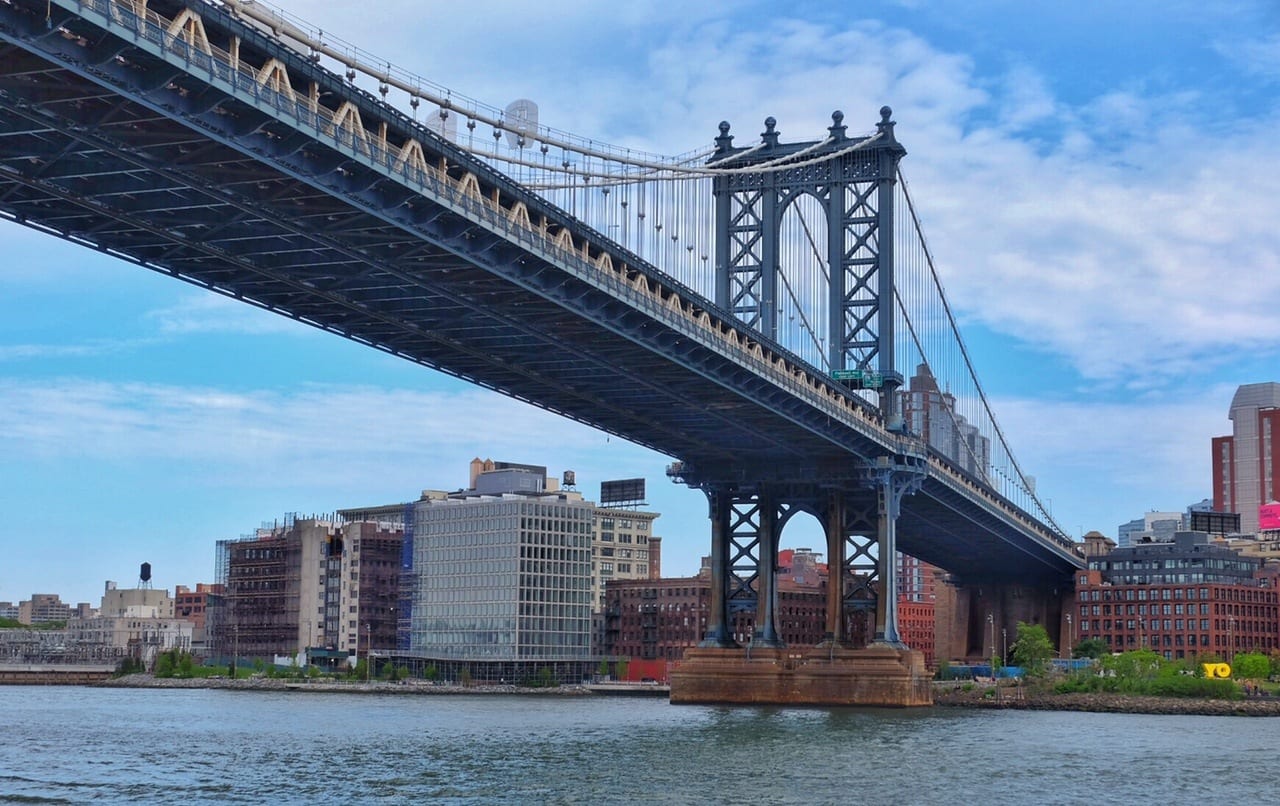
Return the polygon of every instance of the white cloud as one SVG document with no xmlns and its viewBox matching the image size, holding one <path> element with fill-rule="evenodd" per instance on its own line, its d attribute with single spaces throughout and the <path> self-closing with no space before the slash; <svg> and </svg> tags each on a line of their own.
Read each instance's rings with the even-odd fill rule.
<svg viewBox="0 0 1280 806">
<path fill-rule="evenodd" d="M 160 334 L 167 336 L 182 336 L 194 334 L 225 334 L 256 335 L 310 331 L 309 327 L 274 313 L 213 293 L 200 291 L 190 293 L 169 307 L 149 311 L 144 317 L 155 324 Z"/>
<path fill-rule="evenodd" d="M 97 357 L 122 353 L 153 342 L 146 339 L 96 339 L 81 343 L 41 344 L 22 344 L 0 345 L 0 362 L 5 362 Z"/>
<path fill-rule="evenodd" d="M 1054 515 L 1073 533 L 1077 525 L 1114 535 L 1115 526 L 1149 509 L 1178 510 L 1211 495 L 1211 438 L 1230 433 L 1231 427 L 1227 414 L 1235 385 L 1205 384 L 1180 401 L 1165 403 L 1142 400 L 1120 403 L 1003 398 L 993 401 L 1005 433 L 1016 448 L 1024 469 L 1036 476 L 1041 494 L 1052 498 Z"/>
<path fill-rule="evenodd" d="M 611 444 L 605 435 L 483 389 L 468 389 L 458 392 L 425 392 L 354 387 L 309 386 L 287 390 L 228 391 L 224 389 L 61 379 L 51 382 L 0 380 L 0 451 L 52 461 L 71 458 L 108 464 L 175 463 L 194 468 L 212 484 L 330 488 L 371 486 L 393 466 L 414 485 L 429 483 L 440 474 L 424 470 L 443 457 L 456 468 L 446 476 L 460 480 L 461 469 L 474 451 L 501 450 L 498 460 L 537 461 L 550 450 L 565 460 Z M 650 474 L 661 461 L 650 458 Z"/>
<path fill-rule="evenodd" d="M 1273 34 L 1269 36 L 1252 38 L 1236 41 L 1222 41 L 1215 43 L 1215 47 L 1224 57 L 1238 65 L 1250 75 L 1270 81 L 1280 80 L 1280 34 Z"/>
</svg>

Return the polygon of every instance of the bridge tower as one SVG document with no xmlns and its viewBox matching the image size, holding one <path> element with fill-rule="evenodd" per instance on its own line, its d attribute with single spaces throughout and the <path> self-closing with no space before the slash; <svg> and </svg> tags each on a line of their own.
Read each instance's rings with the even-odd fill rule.
<svg viewBox="0 0 1280 806">
<path fill-rule="evenodd" d="M 907 152 L 895 139 L 891 108 L 884 106 L 875 136 L 848 138 L 842 112 L 835 111 L 825 141 L 781 144 L 774 117 L 767 118 L 760 143 L 749 148 L 733 147 L 729 123 L 721 122 L 712 164 L 723 171 L 714 178 L 716 251 L 715 302 L 773 341 L 779 341 L 779 324 L 784 308 L 784 271 L 807 254 L 819 264 L 818 282 L 826 285 L 825 311 L 814 312 L 826 323 L 819 340 L 827 370 L 850 385 L 876 391 L 885 420 L 892 426 L 901 423 L 898 392 L 904 378 L 895 368 L 893 303 L 894 283 L 894 189 L 899 161 Z M 806 224 L 803 249 L 787 255 L 782 232 L 787 213 L 803 199 L 813 200 L 825 220 L 825 243 L 817 243 Z"/>
<path fill-rule="evenodd" d="M 785 317 L 805 319 L 810 359 L 875 406 L 887 431 L 903 437 L 897 451 L 833 462 L 820 456 L 807 465 L 784 467 L 743 459 L 729 467 L 680 464 L 673 476 L 706 492 L 710 504 L 712 589 L 707 632 L 673 680 L 673 702 L 737 700 L 911 705 L 931 702 L 921 657 L 901 641 L 897 620 L 896 525 L 903 496 L 919 490 L 927 472 L 925 449 L 903 432 L 900 391 L 904 379 L 894 365 L 894 189 L 899 161 L 907 152 L 895 139 L 891 108 L 883 107 L 875 135 L 851 139 L 837 110 L 824 141 L 781 144 L 775 119 L 768 117 L 759 144 L 735 148 L 728 123 L 721 123 L 711 164 L 720 170 L 713 180 L 716 236 L 715 302 L 771 341 L 793 350 Z M 829 563 L 825 640 L 812 659 L 788 651 L 778 631 L 777 557 L 780 531 L 793 513 L 813 513 L 825 530 Z M 849 611 L 875 607 L 874 640 L 869 650 L 851 650 L 845 630 Z M 734 614 L 754 611 L 754 630 L 745 648 L 731 634 Z M 818 303 L 797 307 L 796 277 L 818 288 Z M 787 229 L 801 205 L 812 220 Z"/>
</svg>

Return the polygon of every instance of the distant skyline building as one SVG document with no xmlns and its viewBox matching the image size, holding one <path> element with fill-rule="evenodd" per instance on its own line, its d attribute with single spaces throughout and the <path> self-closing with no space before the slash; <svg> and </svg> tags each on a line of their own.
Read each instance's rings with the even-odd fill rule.
<svg viewBox="0 0 1280 806">
<path fill-rule="evenodd" d="M 604 583 L 617 579 L 650 579 L 661 574 L 661 538 L 652 533 L 658 514 L 629 503 L 599 506 L 574 489 L 576 474 L 565 470 L 562 481 L 549 475 L 546 466 L 475 458 L 470 462 L 467 487 L 453 491 L 425 489 L 415 502 L 338 510 L 341 520 L 374 522 L 404 527 L 405 537 L 397 567 L 400 576 L 395 651 L 400 659 L 421 668 L 429 663 L 455 674 L 465 670 L 477 679 L 509 679 L 545 662 L 555 666 L 558 674 L 579 674 L 601 646 Z"/>
<path fill-rule="evenodd" d="M 1228 415 L 1233 424 L 1232 435 L 1212 438 L 1213 505 L 1215 510 L 1240 514 L 1240 531 L 1245 534 L 1257 533 L 1260 527 L 1260 508 L 1280 499 L 1280 451 L 1275 448 L 1280 436 L 1280 382 L 1240 385 L 1233 398 Z"/>
<path fill-rule="evenodd" d="M 113 581 L 106 581 L 98 612 L 68 619 L 66 631 L 68 645 L 77 647 L 82 655 L 91 647 L 96 648 L 99 658 L 131 657 L 151 668 L 159 653 L 172 649 L 191 651 L 194 625 L 191 621 L 175 617 L 175 603 L 167 590 L 147 587 L 121 588 Z"/>
<path fill-rule="evenodd" d="M 1185 527 L 1185 517 L 1182 512 L 1164 511 L 1150 511 L 1141 516 L 1117 527 L 1117 543 L 1119 548 L 1128 548 L 1146 542 L 1168 542 L 1172 540 L 1175 533 Z"/>
<path fill-rule="evenodd" d="M 36 593 L 28 600 L 20 601 L 18 606 L 19 610 L 18 620 L 22 623 L 28 625 L 35 625 L 67 620 L 78 615 L 83 616 L 89 615 L 90 606 L 86 603 L 75 606 L 62 602 L 58 594 L 48 594 Z"/>
<path fill-rule="evenodd" d="M 987 479 L 990 465 L 990 440 L 956 410 L 956 398 L 950 392 L 940 389 L 936 380 L 927 366 L 921 363 L 903 395 L 904 421 L 909 430 L 921 436 L 929 446 L 940 452 L 962 469 L 981 479 Z"/>
</svg>

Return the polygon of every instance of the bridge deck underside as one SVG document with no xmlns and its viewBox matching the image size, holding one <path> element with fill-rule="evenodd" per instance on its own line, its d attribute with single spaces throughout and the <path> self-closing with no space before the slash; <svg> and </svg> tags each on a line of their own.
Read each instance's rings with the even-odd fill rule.
<svg viewBox="0 0 1280 806">
<path fill-rule="evenodd" d="M 837 470 L 835 485 L 856 483 L 856 468 L 879 450 L 873 439 L 837 422 L 725 354 L 689 340 L 668 324 L 546 262 L 493 232 L 352 162 L 314 139 L 298 146 L 298 134 L 283 124 L 260 120 L 241 141 L 212 130 L 239 116 L 252 121 L 255 113 L 193 78 L 160 66 L 161 83 L 147 71 L 147 54 L 127 53 L 141 88 L 124 88 L 14 43 L 0 43 L 0 215 L 316 326 L 526 401 L 703 467 L 721 464 L 778 470 L 787 466 Z M 904 507 L 901 548 L 965 576 L 996 564 L 1034 576 L 1063 574 L 1075 565 L 1056 547 L 1043 545 L 998 517 L 968 510 L 949 487 L 930 484 Z M 172 112 L 154 100 L 156 90 L 188 109 Z"/>
</svg>

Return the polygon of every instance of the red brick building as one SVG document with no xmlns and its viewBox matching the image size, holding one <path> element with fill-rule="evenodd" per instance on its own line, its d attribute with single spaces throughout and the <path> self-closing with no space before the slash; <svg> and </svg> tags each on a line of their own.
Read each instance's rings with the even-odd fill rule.
<svg viewBox="0 0 1280 806">
<path fill-rule="evenodd" d="M 710 578 L 706 574 L 694 577 L 647 580 L 616 580 L 607 582 L 605 592 L 605 629 L 601 654 L 607 657 L 623 657 L 641 660 L 679 661 L 687 649 L 697 646 L 705 635 L 710 604 Z M 787 646 L 804 647 L 820 644 L 826 634 L 826 567 L 816 584 L 796 585 L 791 575 L 780 578 L 778 605 L 778 630 Z M 908 645 L 925 652 L 927 664 L 933 664 L 934 606 L 932 602 L 899 602 L 901 636 Z M 846 616 L 846 632 L 852 645 L 868 644 L 874 612 L 853 611 Z M 745 645 L 751 637 L 754 626 L 754 613 L 737 613 L 731 626 L 733 639 Z"/>
<path fill-rule="evenodd" d="M 1202 533 L 1177 533 L 1174 543 L 1147 543 L 1090 557 L 1088 570 L 1076 573 L 1076 603 L 1067 617 L 1072 643 L 1089 638 L 1101 639 L 1114 653 L 1147 647 L 1172 660 L 1207 655 L 1226 658 L 1255 649 L 1268 653 L 1280 646 L 1280 601 L 1275 568 L 1212 543 Z"/>
<path fill-rule="evenodd" d="M 186 586 L 176 585 L 174 599 L 175 617 L 189 621 L 198 629 L 203 630 L 206 625 L 206 612 L 208 608 L 209 596 L 223 593 L 223 587 L 218 584 L 198 583 L 194 592 Z"/>
</svg>

